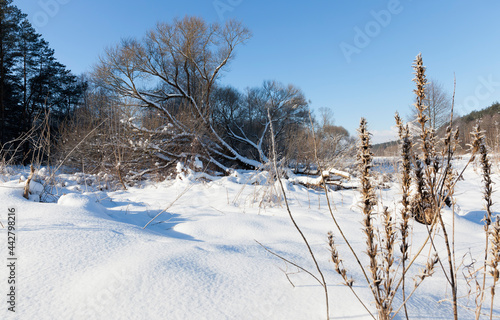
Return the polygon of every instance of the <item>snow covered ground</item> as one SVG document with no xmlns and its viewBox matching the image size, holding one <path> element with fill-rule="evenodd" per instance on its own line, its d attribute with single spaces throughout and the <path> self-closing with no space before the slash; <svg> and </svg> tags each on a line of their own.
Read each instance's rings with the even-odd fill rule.
<svg viewBox="0 0 500 320">
<path fill-rule="evenodd" d="M 42 184 L 33 183 L 31 200 L 23 199 L 22 192 L 28 169 L 10 168 L 0 176 L 0 220 L 4 227 L 0 234 L 0 319 L 299 319 L 326 319 L 323 288 L 311 277 L 267 252 L 256 241 L 282 256 L 315 273 L 314 265 L 300 236 L 290 221 L 276 184 L 266 184 L 266 173 L 239 172 L 227 177 L 202 179 L 183 173 L 175 179 L 159 183 L 149 182 L 126 190 L 113 191 L 103 188 L 107 184 L 81 174 L 58 174 L 56 187 L 50 190 L 53 196 L 44 194 Z M 284 181 L 293 215 L 309 240 L 328 283 L 331 319 L 372 319 L 334 271 L 327 244 L 327 231 L 333 231 L 348 273 L 355 279 L 354 288 L 371 310 L 375 312 L 370 293 L 360 271 L 332 222 L 323 193 Z M 458 205 L 454 223 L 457 261 L 462 262 L 458 271 L 460 296 L 466 296 L 469 288 L 464 278 L 467 268 L 475 259 L 481 262 L 485 241 L 481 220 L 483 215 L 482 184 L 479 173 L 470 168 L 458 185 L 456 194 Z M 410 319 L 451 319 L 450 291 L 441 270 L 437 272 L 420 286 L 407 305 Z M 366 266 L 364 242 L 361 227 L 361 214 L 357 204 L 360 194 L 355 190 L 341 190 L 330 194 L 339 223 Z M 7 233 L 9 208 L 15 208 L 15 313 L 8 311 L 10 263 Z M 382 204 L 395 212 L 400 191 L 397 181 L 388 181 L 389 188 L 377 190 Z M 427 234 L 424 226 L 412 223 L 414 243 L 421 243 Z M 493 179 L 495 183 L 495 211 L 500 212 L 500 175 L 496 173 Z M 418 260 L 410 276 L 416 275 L 426 262 L 425 256 Z M 473 319 L 473 312 L 461 307 L 460 319 Z M 474 297 L 460 299 L 460 304 L 474 309 Z M 497 294 L 495 302 L 495 315 L 500 317 L 500 298 Z M 448 224 L 453 222 L 451 209 L 445 209 L 445 217 Z M 54 203 L 37 203 L 41 195 Z M 144 229 L 145 224 L 160 213 L 157 219 Z M 402 298 L 399 293 L 394 307 L 399 307 Z M 39 176 L 47 177 L 48 173 L 43 169 Z M 445 257 L 444 247 L 440 247 L 440 254 Z M 404 319 L 401 312 L 395 319 Z"/>
</svg>

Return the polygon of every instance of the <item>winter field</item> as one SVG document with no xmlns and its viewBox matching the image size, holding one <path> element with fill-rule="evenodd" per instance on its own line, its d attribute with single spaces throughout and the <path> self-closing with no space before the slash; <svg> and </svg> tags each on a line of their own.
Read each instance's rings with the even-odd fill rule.
<svg viewBox="0 0 500 320">
<path fill-rule="evenodd" d="M 146 181 L 122 191 L 108 184 L 106 177 L 81 174 L 57 173 L 49 190 L 41 185 L 50 177 L 47 168 L 39 169 L 32 183 L 30 201 L 22 198 L 28 168 L 6 167 L 0 177 L 0 220 L 3 224 L 0 243 L 0 288 L 1 296 L 0 319 L 300 319 L 326 319 L 323 288 L 309 275 L 266 251 L 261 245 L 317 275 L 314 264 L 302 239 L 289 218 L 277 183 L 270 181 L 266 172 L 236 171 L 227 177 L 213 177 L 179 168 L 177 176 L 163 182 Z M 283 180 L 292 214 L 309 241 L 328 284 L 331 319 L 372 319 L 335 271 L 330 255 L 326 233 L 333 231 L 340 254 L 349 276 L 354 278 L 354 289 L 372 312 L 376 313 L 371 294 L 359 268 L 332 221 L 323 191 L 311 189 L 296 183 L 305 177 L 294 176 Z M 471 271 L 483 267 L 485 239 L 482 221 L 484 214 L 483 186 L 479 166 L 471 166 L 465 172 L 463 180 L 457 183 L 455 216 L 450 208 L 444 208 L 445 221 L 454 234 L 461 319 L 474 319 L 475 285 L 468 276 Z M 407 303 L 409 319 L 449 319 L 453 316 L 449 288 L 441 269 L 437 267 L 433 276 L 424 280 Z M 335 217 L 364 264 L 368 266 L 358 191 L 353 188 L 329 192 Z M 386 174 L 380 176 L 378 213 L 384 205 L 396 215 L 401 191 L 397 175 L 385 165 Z M 425 226 L 411 220 L 412 256 L 428 235 Z M 427 244 L 408 275 L 407 292 L 411 292 L 414 277 L 424 268 L 430 249 Z M 495 215 L 500 212 L 500 178 L 498 163 L 493 168 Z M 9 261 L 8 225 L 15 215 L 15 259 Z M 15 313 L 8 311 L 11 294 L 8 280 L 13 270 L 15 283 Z M 446 256 L 440 233 L 434 238 L 440 255 L 444 260 Z M 497 293 L 494 304 L 494 317 L 500 317 L 500 298 Z M 483 309 L 489 320 L 490 296 L 487 292 Z M 395 310 L 401 305 L 402 297 L 399 290 L 394 303 Z M 394 319 L 406 319 L 402 309 Z M 354 177 L 346 184 L 354 186 L 358 183 Z M 144 225 L 159 214 L 144 230 Z M 8 266 L 13 260 L 15 267 Z"/>
</svg>

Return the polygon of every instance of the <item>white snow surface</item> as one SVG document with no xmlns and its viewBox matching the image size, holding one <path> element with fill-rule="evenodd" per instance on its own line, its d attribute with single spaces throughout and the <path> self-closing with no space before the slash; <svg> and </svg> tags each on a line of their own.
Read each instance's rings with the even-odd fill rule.
<svg viewBox="0 0 500 320">
<path fill-rule="evenodd" d="M 55 188 L 51 189 L 53 203 L 40 203 L 41 181 L 36 182 L 29 201 L 21 197 L 28 169 L 8 168 L 0 177 L 0 220 L 6 227 L 8 208 L 16 208 L 16 313 L 8 311 L 7 229 L 1 228 L 0 251 L 0 319 L 297 319 L 326 319 L 323 289 L 312 277 L 267 252 L 256 241 L 317 275 L 314 265 L 300 236 L 290 220 L 277 184 L 266 185 L 267 174 L 248 171 L 238 171 L 227 177 L 200 179 L 194 173 L 184 174 L 180 167 L 177 179 L 160 182 L 146 182 L 126 190 L 108 191 L 93 178 L 80 174 L 59 174 Z M 372 319 L 334 271 L 327 243 L 327 231 L 333 231 L 344 265 L 355 281 L 354 288 L 372 312 L 376 312 L 370 292 L 360 270 L 331 219 L 324 194 L 283 180 L 292 213 L 311 245 L 328 284 L 331 319 Z M 485 239 L 481 220 L 484 214 L 480 171 L 470 167 L 456 187 L 457 206 L 454 220 L 456 255 L 459 266 L 459 296 L 467 295 L 469 288 L 464 278 L 464 265 L 483 258 Z M 422 284 L 408 302 L 409 319 L 452 319 L 449 288 L 440 269 Z M 358 206 L 359 195 L 357 190 L 343 190 L 330 193 L 334 215 L 364 264 L 368 266 L 361 227 L 362 216 Z M 383 198 L 378 207 L 387 206 L 394 212 L 398 212 L 399 185 L 394 181 L 390 188 L 376 191 Z M 412 222 L 414 243 L 421 243 L 427 235 L 426 227 Z M 494 211 L 500 212 L 500 176 L 495 172 Z M 408 276 L 413 277 L 425 266 L 428 246 Z M 460 319 L 472 319 L 474 312 L 460 307 Z M 439 252 L 445 264 L 445 250 L 439 235 L 436 240 Z M 474 310 L 474 298 L 461 298 L 460 303 Z M 451 229 L 453 213 L 447 207 L 443 214 Z M 496 295 L 494 315 L 500 316 L 500 298 Z M 401 302 L 401 291 L 396 296 L 394 307 L 398 308 Z M 160 212 L 160 216 L 145 229 L 144 225 Z M 395 319 L 404 319 L 404 313 L 400 312 Z M 489 304 L 485 303 L 483 311 L 489 312 Z"/>
</svg>

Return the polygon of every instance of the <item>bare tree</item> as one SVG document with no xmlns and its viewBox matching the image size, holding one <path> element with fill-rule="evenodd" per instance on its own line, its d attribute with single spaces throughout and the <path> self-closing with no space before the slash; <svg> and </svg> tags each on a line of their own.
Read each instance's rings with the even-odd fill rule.
<svg viewBox="0 0 500 320">
<path fill-rule="evenodd" d="M 212 107 L 210 98 L 216 82 L 225 66 L 234 58 L 236 47 L 250 39 L 250 32 L 238 22 L 231 20 L 223 26 L 216 24 L 208 24 L 200 18 L 186 17 L 170 24 L 160 23 L 141 40 L 125 40 L 118 46 L 108 49 L 95 70 L 95 77 L 101 81 L 104 87 L 116 93 L 123 99 L 132 99 L 137 107 L 151 111 L 161 120 L 162 125 L 155 128 L 145 128 L 140 121 L 129 121 L 129 125 L 137 132 L 157 134 L 158 140 L 148 148 L 155 148 L 158 161 L 169 161 L 188 157 L 197 156 L 222 169 L 227 169 L 226 163 L 236 162 L 251 167 L 259 166 L 260 162 L 242 156 L 221 136 L 214 124 Z M 172 145 L 185 146 L 177 150 L 171 149 Z"/>
<path fill-rule="evenodd" d="M 450 118 L 451 110 L 451 99 L 444 89 L 442 84 L 435 80 L 431 79 L 425 88 L 425 97 L 424 104 L 427 108 L 425 109 L 424 114 L 428 118 L 427 126 L 437 131 L 440 128 L 445 124 L 449 122 Z M 418 114 L 415 108 L 412 107 L 412 111 L 410 116 L 410 120 L 415 120 Z"/>
<path fill-rule="evenodd" d="M 335 125 L 334 117 L 334 113 L 332 109 L 323 107 L 324 108 L 319 108 L 320 118 L 320 124 L 316 132 L 316 139 L 318 159 L 322 161 L 324 166 L 337 165 L 337 160 L 341 154 L 345 154 L 348 149 L 353 146 L 353 140 L 350 136 L 348 131 L 344 127 Z"/>
<path fill-rule="evenodd" d="M 215 91 L 213 104 L 216 115 L 214 119 L 222 135 L 226 136 L 228 141 L 238 152 L 246 157 L 262 162 L 267 162 L 269 158 L 270 142 L 270 128 L 271 120 L 274 128 L 274 137 L 276 144 L 276 148 L 280 155 L 284 155 L 289 149 L 291 140 L 297 137 L 300 131 L 308 126 L 308 103 L 300 89 L 292 85 L 284 85 L 276 81 L 265 81 L 261 87 L 247 89 L 245 93 L 240 93 L 233 88 L 219 88 Z M 268 110 L 271 117 L 268 117 Z"/>
<path fill-rule="evenodd" d="M 334 113 L 332 109 L 330 108 L 324 107 L 322 107 L 317 110 L 319 110 L 320 118 L 320 123 L 321 127 L 333 126 L 335 122 L 334 119 Z"/>
</svg>

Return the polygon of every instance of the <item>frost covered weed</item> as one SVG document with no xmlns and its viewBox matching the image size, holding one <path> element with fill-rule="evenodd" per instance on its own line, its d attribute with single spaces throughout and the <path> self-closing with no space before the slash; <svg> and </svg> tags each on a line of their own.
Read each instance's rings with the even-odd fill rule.
<svg viewBox="0 0 500 320">
<path fill-rule="evenodd" d="M 259 210 L 263 209 L 283 206 L 283 196 L 279 188 L 276 171 L 271 163 L 267 162 L 246 178 L 242 177 L 238 178 L 243 183 L 233 202 L 238 203 L 240 197 L 244 194 L 244 190 L 250 185 L 252 186 L 252 192 L 245 197 L 242 201 L 244 204 L 251 207 L 258 206 Z M 279 175 L 283 176 L 283 173 L 278 163 L 277 166 L 280 171 Z"/>
<path fill-rule="evenodd" d="M 488 263 L 489 268 L 488 272 L 492 278 L 491 293 L 490 315 L 490 319 L 492 319 L 494 305 L 495 289 L 497 284 L 500 280 L 500 218 L 497 216 L 496 220 L 491 229 L 489 233 L 491 244 L 490 257 Z"/>
<path fill-rule="evenodd" d="M 120 189 L 121 187 L 116 178 L 106 173 L 102 172 L 95 174 L 90 174 L 78 172 L 74 173 L 68 173 L 54 172 L 54 168 L 43 166 L 36 167 L 32 166 L 34 171 L 30 180 L 28 192 L 32 196 L 27 196 L 32 200 L 48 203 L 56 203 L 62 194 L 69 191 L 82 192 L 114 191 Z M 11 176 L 15 175 L 16 170 L 20 176 L 20 182 L 27 181 L 26 174 L 26 167 L 13 170 L 10 166 L 5 169 Z"/>
<path fill-rule="evenodd" d="M 254 177 L 251 178 L 252 183 L 255 187 L 253 188 L 252 199 L 250 199 L 250 203 L 258 203 L 259 209 L 265 209 L 269 207 L 271 208 L 277 206 L 282 207 L 283 203 L 283 199 L 281 193 L 278 189 L 277 182 L 278 177 L 276 172 L 273 168 L 271 163 L 266 163 L 257 173 Z M 277 170 L 280 170 L 279 165 Z"/>
<path fill-rule="evenodd" d="M 4 158 L 2 157 L 0 152 L 0 180 L 3 181 L 7 181 L 7 176 L 11 174 L 11 173 L 8 166 L 7 166 Z"/>
<path fill-rule="evenodd" d="M 493 187 L 492 189 L 491 171 L 492 167 L 491 162 L 488 156 L 487 148 L 485 141 L 484 133 L 480 128 L 479 124 L 474 128 L 473 137 L 473 141 L 472 148 L 479 152 L 480 163 L 482 171 L 482 176 L 484 185 L 483 196 L 485 203 L 484 229 L 486 237 L 482 284 L 475 280 L 477 289 L 475 302 L 476 304 L 476 319 L 479 319 L 484 301 L 484 295 L 486 288 L 486 278 L 488 273 L 488 267 L 491 268 L 489 272 L 493 279 L 493 283 L 491 289 L 491 296 L 490 319 L 492 318 L 493 306 L 493 300 L 495 293 L 495 287 L 498 280 L 498 264 L 500 257 L 498 250 L 500 246 L 500 239 L 497 227 L 499 223 L 497 218 L 496 223 L 490 231 L 490 227 L 493 223 L 492 216 L 492 207 L 493 203 L 492 199 Z M 477 277 L 477 272 L 473 272 L 473 277 Z M 489 248 L 491 242 L 491 253 Z"/>
<path fill-rule="evenodd" d="M 410 215 L 409 210 L 410 170 L 409 155 L 409 140 L 407 139 L 403 149 L 403 205 L 399 226 L 397 220 L 387 207 L 383 208 L 382 212 L 376 212 L 377 199 L 372 180 L 373 156 L 371 149 L 370 134 L 367 129 L 367 123 L 365 119 L 361 119 L 360 127 L 358 131 L 359 136 L 358 153 L 358 169 L 360 173 L 360 182 L 361 204 L 363 215 L 362 223 L 364 236 L 366 240 L 366 253 L 369 262 L 367 268 L 362 264 L 356 254 L 353 252 L 359 266 L 363 272 L 373 297 L 373 301 L 377 309 L 378 319 L 390 319 L 404 307 L 406 315 L 406 276 L 415 259 L 409 261 L 409 221 Z M 432 275 L 437 259 L 428 259 L 427 267 L 419 273 L 413 289 L 413 293 L 424 279 Z M 402 290 L 403 302 L 399 308 L 394 312 L 393 303 L 398 290 Z M 347 271 L 343 269 L 337 271 L 345 280 Z M 399 245 L 401 254 L 398 258 L 396 249 Z M 334 255 L 332 249 L 332 260 L 338 256 L 336 250 Z M 402 129 L 401 133 L 406 136 L 408 132 Z M 401 234 L 399 239 L 397 235 L 398 226 Z"/>
<path fill-rule="evenodd" d="M 318 263 L 316 256 L 313 251 L 306 236 L 305 236 L 300 227 L 297 223 L 294 217 L 290 208 L 286 194 L 285 188 L 282 181 L 279 168 L 278 166 L 277 155 L 275 147 L 276 146 L 274 136 L 273 122 L 270 114 L 270 110 L 268 108 L 267 112 L 270 123 L 272 158 L 270 162 L 276 176 L 277 183 L 282 194 L 284 203 L 289 217 L 295 228 L 300 235 L 302 239 L 308 250 L 310 256 L 314 263 L 317 272 L 319 276 L 317 276 L 301 267 L 296 264 L 292 263 L 294 265 L 298 267 L 303 270 L 317 280 L 322 287 L 324 291 L 326 310 L 326 319 L 329 319 L 329 315 L 330 311 L 328 293 L 328 287 L 323 273 Z M 278 255 L 277 256 L 289 264 L 289 261 Z"/>
<path fill-rule="evenodd" d="M 452 164 L 458 143 L 458 130 L 453 131 L 451 127 L 454 112 L 452 106 L 450 123 L 442 140 L 438 145 L 435 131 L 428 126 L 428 118 L 425 113 L 426 89 L 427 81 L 421 55 L 419 54 L 414 63 L 416 90 L 416 101 L 414 105 L 417 110 L 417 121 L 420 125 L 420 132 L 416 139 L 410 136 L 408 125 L 404 125 L 400 117 L 396 114 L 396 122 L 399 129 L 401 156 L 401 167 L 400 171 L 402 192 L 399 229 L 402 273 L 397 281 L 397 272 L 390 272 L 393 261 L 394 233 L 395 223 L 391 220 L 386 208 L 382 214 L 384 223 L 379 228 L 385 229 L 385 238 L 372 235 L 374 229 L 372 217 L 373 201 L 370 181 L 370 165 L 369 139 L 369 135 L 366 131 L 366 122 L 362 119 L 359 132 L 360 140 L 358 160 L 360 164 L 361 180 L 361 192 L 363 200 L 364 229 L 371 276 L 369 283 L 378 312 L 379 319 L 391 319 L 391 305 L 396 291 L 400 288 L 402 292 L 405 314 L 408 319 L 406 303 L 420 283 L 435 272 L 436 266 L 440 266 L 451 289 L 453 312 L 453 318 L 458 319 L 458 292 L 457 263 L 455 258 L 454 235 L 454 218 L 451 229 L 444 222 L 442 212 L 444 206 L 452 207 L 455 202 L 453 198 L 455 186 L 469 164 L 480 154 L 484 184 L 484 199 L 486 203 L 485 226 L 486 240 L 484 273 L 487 264 L 492 265 L 488 260 L 488 237 L 493 243 L 495 238 L 490 232 L 492 199 L 491 165 L 489 161 L 483 135 L 478 126 L 472 134 L 473 140 L 470 151 L 471 156 L 461 173 L 455 171 Z M 406 275 L 413 263 L 428 243 L 430 242 L 433 254 L 428 256 L 426 266 L 415 279 L 414 289 L 408 296 L 406 290 Z M 409 257 L 409 247 L 417 245 L 409 241 L 409 221 L 410 217 L 425 225 L 429 235 L 413 257 Z M 476 300 L 476 319 L 479 319 L 485 288 L 486 274 L 484 274 L 482 287 L 478 287 L 478 296 Z M 440 257 L 437 253 L 436 244 L 437 239 L 442 239 L 446 250 L 446 257 Z M 496 282 L 494 278 L 492 289 L 493 295 Z"/>
<path fill-rule="evenodd" d="M 451 227 L 444 222 L 442 213 L 444 206 L 450 206 L 454 217 L 454 192 L 455 186 L 462 176 L 466 168 L 472 163 L 477 154 L 481 154 L 481 160 L 484 184 L 484 199 L 486 203 L 485 228 L 487 245 L 485 249 L 483 286 L 478 288 L 476 319 L 481 314 L 480 309 L 484 296 L 487 267 L 492 278 L 490 318 L 492 317 L 494 289 L 499 279 L 498 265 L 500 261 L 500 222 L 496 222 L 495 227 L 490 227 L 492 222 L 491 215 L 492 197 L 491 166 L 482 134 L 478 128 L 472 133 L 473 141 L 470 151 L 471 156 L 461 172 L 457 172 L 452 165 L 458 144 L 458 130 L 452 130 L 453 106 L 451 112 L 450 124 L 446 130 L 444 138 L 439 142 L 436 133 L 428 124 L 428 118 L 425 113 L 426 89 L 427 81 L 421 55 L 419 54 L 413 63 L 416 100 L 414 105 L 417 110 L 417 121 L 420 126 L 420 131 L 417 137 L 411 136 L 409 128 L 396 114 L 396 122 L 399 130 L 400 144 L 400 165 L 397 170 L 401 185 L 401 204 L 398 214 L 389 212 L 386 206 L 381 212 L 377 212 L 377 202 L 373 158 L 366 120 L 362 118 L 359 129 L 358 159 L 358 177 L 360 182 L 361 206 L 363 217 L 362 221 L 368 265 L 362 264 L 358 256 L 349 243 L 338 224 L 329 205 L 331 215 L 334 222 L 362 271 L 373 297 L 378 319 L 393 319 L 404 307 L 405 317 L 409 320 L 407 303 L 420 284 L 427 278 L 433 275 L 439 266 L 450 287 L 454 320 L 458 319 L 458 292 L 457 263 L 455 258 L 454 227 L 454 218 Z M 335 270 L 359 300 L 349 277 L 349 271 L 345 269 L 334 241 L 334 234 L 329 232 L 328 241 Z M 407 277 L 416 260 L 430 244 L 430 249 L 425 266 L 414 278 L 414 284 L 409 292 Z M 428 236 L 422 244 L 412 243 L 410 223 L 411 218 L 425 226 Z M 402 303 L 397 309 L 393 308 L 394 298 L 399 290 L 402 295 Z M 439 256 L 436 242 L 441 239 L 446 250 L 445 256 Z M 398 246 L 400 255 L 395 251 Z"/>
</svg>

